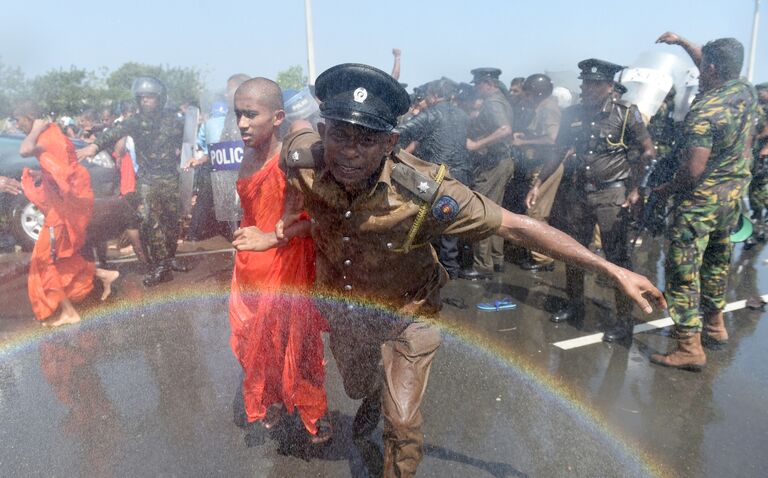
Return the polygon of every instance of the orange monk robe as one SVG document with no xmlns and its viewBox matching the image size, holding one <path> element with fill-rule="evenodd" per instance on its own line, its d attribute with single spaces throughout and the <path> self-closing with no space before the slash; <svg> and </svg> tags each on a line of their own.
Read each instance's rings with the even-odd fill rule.
<svg viewBox="0 0 768 478">
<path fill-rule="evenodd" d="M 126 194 L 136 192 L 136 182 L 132 159 L 129 152 L 126 150 L 120 158 L 114 153 L 112 155 L 115 161 L 119 171 L 120 181 L 120 196 L 125 196 Z"/>
<path fill-rule="evenodd" d="M 323 345 L 321 333 L 328 330 L 327 322 L 319 314 L 309 293 L 314 283 L 315 251 L 312 239 L 295 237 L 288 245 L 262 252 L 240 251 L 236 252 L 229 308 L 231 331 L 230 344 L 244 371 L 243 393 L 246 412 L 249 422 L 265 418 L 267 406 L 283 403 L 288 411 L 297 410 L 306 429 L 312 434 L 316 434 L 316 422 L 328 411 L 324 383 Z M 262 169 L 251 176 L 237 180 L 237 188 L 244 212 L 241 227 L 255 226 L 266 232 L 271 232 L 282 215 L 286 183 L 285 176 L 278 166 L 278 154 L 267 162 Z"/>
<path fill-rule="evenodd" d="M 32 253 L 28 281 L 28 292 L 33 311 L 37 320 L 45 320 L 55 313 L 64 298 L 74 302 L 82 300 L 92 290 L 96 264 L 86 261 L 79 253 L 85 242 L 87 226 L 91 217 L 94 199 L 87 170 L 78 163 L 73 144 L 56 125 L 50 125 L 40 136 L 37 143 L 44 151 L 38 155 L 43 180 L 37 186 L 25 167 L 21 180 L 24 193 L 45 215 L 45 222 Z"/>
</svg>

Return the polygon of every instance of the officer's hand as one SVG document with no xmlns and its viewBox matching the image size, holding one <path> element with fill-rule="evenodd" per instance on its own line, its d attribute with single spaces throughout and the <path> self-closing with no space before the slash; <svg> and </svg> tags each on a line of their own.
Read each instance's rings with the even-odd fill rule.
<svg viewBox="0 0 768 478">
<path fill-rule="evenodd" d="M 513 132 L 513 137 L 511 143 L 514 146 L 521 146 L 524 138 L 524 133 L 520 132 L 515 132 L 514 134 Z"/>
<path fill-rule="evenodd" d="M 624 293 L 638 305 L 645 313 L 650 314 L 654 308 L 661 309 L 667 308 L 667 304 L 662 292 L 651 283 L 647 278 L 643 276 L 617 266 L 613 276 Z"/>
<path fill-rule="evenodd" d="M 21 183 L 15 179 L 3 176 L 0 176 L 0 192 L 16 195 L 20 194 L 22 191 L 21 187 Z"/>
<path fill-rule="evenodd" d="M 82 161 L 84 159 L 89 158 L 95 155 L 98 151 L 98 146 L 94 144 L 91 144 L 87 146 L 80 149 L 76 150 L 76 154 L 78 161 Z"/>
<path fill-rule="evenodd" d="M 663 43 L 673 45 L 678 45 L 682 42 L 682 38 L 677 34 L 669 31 L 662 34 L 656 41 L 656 43 Z"/>
<path fill-rule="evenodd" d="M 536 203 L 538 199 L 539 195 L 539 188 L 537 184 L 534 184 L 531 188 L 526 196 L 525 203 L 527 209 L 532 208 Z"/>
<path fill-rule="evenodd" d="M 478 149 L 477 142 L 473 140 L 468 138 L 466 142 L 466 148 L 467 150 L 472 152 L 477 150 Z"/>
<path fill-rule="evenodd" d="M 629 208 L 637 204 L 640 198 L 639 188 L 634 188 L 628 193 L 624 203 L 622 204 L 621 208 Z"/>
<path fill-rule="evenodd" d="M 286 195 L 284 203 L 284 214 L 275 226 L 275 232 L 276 236 L 279 241 L 284 241 L 288 239 L 285 235 L 285 230 L 292 225 L 299 221 L 303 212 L 304 206 L 304 199 L 301 193 L 291 188 L 286 190 Z"/>
<path fill-rule="evenodd" d="M 263 232 L 255 226 L 250 226 L 243 228 L 238 228 L 234 233 L 234 240 L 232 243 L 235 248 L 240 251 L 265 251 L 280 244 L 274 232 L 270 233 Z"/>
</svg>

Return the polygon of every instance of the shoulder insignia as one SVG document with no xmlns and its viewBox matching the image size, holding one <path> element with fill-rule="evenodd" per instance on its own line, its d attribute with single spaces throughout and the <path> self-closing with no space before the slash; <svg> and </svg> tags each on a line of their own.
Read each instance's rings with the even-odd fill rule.
<svg viewBox="0 0 768 478">
<path fill-rule="evenodd" d="M 391 179 L 404 188 L 419 198 L 422 202 L 431 202 L 437 192 L 438 184 L 435 180 L 420 172 L 408 165 L 403 163 L 394 163 L 391 175 Z"/>
<path fill-rule="evenodd" d="M 459 206 L 457 201 L 453 198 L 451 196 L 443 195 L 435 201 L 431 210 L 433 217 L 438 220 L 444 222 L 448 222 L 453 220 L 459 215 Z"/>
<path fill-rule="evenodd" d="M 318 163 L 318 155 L 322 157 L 322 152 L 318 150 L 316 146 L 322 144 L 318 141 L 314 141 L 312 136 L 300 133 L 289 140 L 287 144 L 288 148 L 283 150 L 281 161 L 287 169 L 301 169 L 314 168 Z"/>
</svg>

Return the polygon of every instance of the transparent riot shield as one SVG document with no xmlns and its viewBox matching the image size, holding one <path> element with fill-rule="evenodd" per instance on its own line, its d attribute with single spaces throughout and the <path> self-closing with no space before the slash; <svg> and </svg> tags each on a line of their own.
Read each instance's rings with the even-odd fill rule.
<svg viewBox="0 0 768 478">
<path fill-rule="evenodd" d="M 683 75 L 687 67 L 683 59 L 674 54 L 656 51 L 649 51 L 641 54 L 631 66 L 620 72 L 619 82 L 627 88 L 627 92 L 622 95 L 622 100 L 636 105 L 646 121 L 655 115 L 658 110 L 675 83 L 676 79 Z"/>
<path fill-rule="evenodd" d="M 286 123 L 288 127 L 294 122 L 300 120 L 308 121 L 314 128 L 320 120 L 319 111 L 319 104 L 312 94 L 309 88 L 306 87 L 300 90 L 286 101 L 284 107 L 286 115 Z"/>
<path fill-rule="evenodd" d="M 180 174 L 180 188 L 181 214 L 184 216 L 191 214 L 193 189 L 194 185 L 194 170 L 185 170 L 186 164 L 194 158 L 198 124 L 200 112 L 197 107 L 191 106 L 186 109 L 184 123 L 184 127 L 179 168 Z"/>
<path fill-rule="evenodd" d="M 698 91 L 699 79 L 699 71 L 696 67 L 692 67 L 685 70 L 680 77 L 676 79 L 675 87 L 677 92 L 675 96 L 674 103 L 675 111 L 674 109 L 673 120 L 676 122 L 683 121 L 689 110 Z"/>
<path fill-rule="evenodd" d="M 242 211 L 236 188 L 236 184 L 243 153 L 243 144 L 232 105 L 226 115 L 221 137 L 217 139 L 208 138 L 209 156 L 212 168 L 211 177 L 215 217 L 218 221 L 229 222 L 238 222 L 242 216 Z"/>
</svg>

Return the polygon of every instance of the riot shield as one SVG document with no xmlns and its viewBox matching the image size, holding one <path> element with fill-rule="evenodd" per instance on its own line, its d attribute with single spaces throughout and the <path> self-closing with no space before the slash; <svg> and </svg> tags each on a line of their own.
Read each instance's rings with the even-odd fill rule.
<svg viewBox="0 0 768 478">
<path fill-rule="evenodd" d="M 319 104 L 312 94 L 309 88 L 305 87 L 299 91 L 285 102 L 284 108 L 286 115 L 286 123 L 288 127 L 295 121 L 300 120 L 305 120 L 311 123 L 314 129 L 320 120 L 319 111 Z"/>
<path fill-rule="evenodd" d="M 244 145 L 240 139 L 236 141 L 225 141 L 208 145 L 210 159 L 212 168 L 211 175 L 215 217 L 219 221 L 238 221 L 242 216 L 239 198 L 236 188 L 236 184 L 240 165 L 242 160 Z"/>
<path fill-rule="evenodd" d="M 674 106 L 673 121 L 678 122 L 684 120 L 698 91 L 699 79 L 699 70 L 695 67 L 691 67 L 686 70 L 676 81 L 675 87 L 677 92 L 674 101 Z"/>
<path fill-rule="evenodd" d="M 655 51 L 643 52 L 632 65 L 620 72 L 620 83 L 627 88 L 627 92 L 622 95 L 622 100 L 636 105 L 647 123 L 656 113 L 675 83 L 675 79 L 682 76 L 686 68 L 685 62 L 679 57 L 670 53 Z"/>
<path fill-rule="evenodd" d="M 194 170 L 184 168 L 188 162 L 194 158 L 198 124 L 200 112 L 197 107 L 189 106 L 186 111 L 184 121 L 183 141 L 181 147 L 181 151 L 179 169 L 180 173 L 179 184 L 180 188 L 181 214 L 185 217 L 191 213 L 192 205 L 191 199 L 192 199 L 194 183 Z"/>
</svg>

